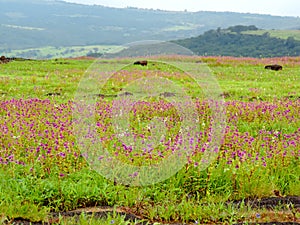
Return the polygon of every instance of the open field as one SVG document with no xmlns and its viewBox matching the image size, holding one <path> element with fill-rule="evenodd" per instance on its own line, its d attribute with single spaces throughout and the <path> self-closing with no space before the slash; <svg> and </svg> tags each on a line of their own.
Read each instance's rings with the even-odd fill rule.
<svg viewBox="0 0 300 225">
<path fill-rule="evenodd" d="M 263 59 L 222 57 L 216 58 L 212 57 L 197 57 L 188 60 L 200 61 L 200 59 L 208 64 L 224 93 L 226 100 L 242 100 L 246 101 L 256 98 L 263 100 L 271 100 L 275 98 L 295 98 L 299 97 L 299 75 L 300 71 L 299 64 L 300 57 Z M 93 62 L 94 59 L 84 58 L 80 60 L 64 59 L 16 62 L 1 65 L 1 88 L 0 92 L 3 99 L 18 98 L 31 98 L 48 99 L 47 94 L 57 92 L 61 94 L 60 96 L 55 96 L 55 100 L 61 102 L 65 102 L 72 99 L 76 91 L 77 85 L 85 72 Z M 269 64 L 274 64 L 278 63 L 284 66 L 283 71 L 276 72 L 264 69 L 264 65 Z M 137 68 L 141 70 L 170 70 L 167 66 L 160 68 L 152 67 L 154 68 L 144 67 Z M 196 95 L 198 91 L 194 90 L 191 94 Z M 126 62 L 130 65 L 130 60 Z"/>
<path fill-rule="evenodd" d="M 113 51 L 114 49 L 119 48 L 119 46 L 111 45 L 90 45 L 88 46 L 79 46 L 53 47 L 47 46 L 49 47 L 33 48 L 25 49 L 11 50 L 7 52 L 3 51 L 2 51 L 1 55 L 5 55 L 8 57 L 22 57 L 20 58 L 42 59 L 61 58 L 78 57 L 83 55 L 87 55 L 91 53 L 97 53 L 101 54 L 105 53 L 109 51 Z"/>
<path fill-rule="evenodd" d="M 267 32 L 271 35 L 269 36 L 285 39 L 289 39 L 287 38 L 292 37 L 296 40 L 300 40 L 300 30 L 258 30 L 254 31 L 246 31 L 241 33 L 248 34 L 252 34 L 261 35 Z"/>
<path fill-rule="evenodd" d="M 121 61 L 125 66 L 114 74 L 101 91 L 94 96 L 95 106 L 92 117 L 79 118 L 73 117 L 78 84 L 94 60 L 89 58 L 71 59 L 16 61 L 0 65 L 0 128 L 0 223 L 10 224 L 24 222 L 55 224 L 224 224 L 276 222 L 289 222 L 300 223 L 300 163 L 300 57 L 262 59 L 221 57 L 180 57 L 172 56 L 163 58 L 149 58 L 148 66 L 132 65 L 131 59 L 109 60 L 101 62 L 113 70 Z M 130 123 L 128 128 L 135 144 L 128 143 L 117 135 L 113 111 L 121 98 L 118 94 L 128 90 L 135 96 L 139 88 L 129 84 L 136 78 L 146 78 L 162 76 L 185 90 L 192 100 L 197 113 L 189 116 L 194 123 L 196 132 L 189 136 L 186 155 L 179 155 L 178 149 L 185 142 L 182 134 L 184 118 L 171 100 L 178 97 L 179 89 L 166 90 L 155 95 L 137 100 L 128 113 Z M 167 159 L 177 154 L 186 162 L 174 175 L 161 182 L 143 186 L 122 185 L 122 180 L 106 178 L 95 171 L 89 158 L 82 148 L 95 141 L 95 136 L 110 155 L 127 165 L 142 166 L 161 165 Z M 222 91 L 217 97 L 205 96 L 202 91 L 185 72 L 171 65 L 175 61 L 197 64 L 207 63 L 211 73 L 217 80 Z M 217 132 L 222 133 L 217 156 L 206 168 L 201 168 Z M 143 146 L 144 142 L 156 141 L 153 117 L 165 126 L 164 135 L 159 144 Z M 95 122 L 94 133 L 82 125 L 79 130 L 86 142 L 82 143 L 76 125 L 91 119 Z M 214 112 L 223 113 L 226 121 L 217 121 L 220 129 L 216 132 L 213 128 L 215 120 Z M 264 65 L 277 63 L 283 66 L 283 71 L 264 70 Z M 96 155 L 99 163 L 104 165 L 112 159 L 104 155 Z M 149 182 L 139 179 L 140 174 L 134 173 L 129 175 L 133 182 Z M 214 109 L 214 105 L 222 102 L 224 110 Z"/>
</svg>

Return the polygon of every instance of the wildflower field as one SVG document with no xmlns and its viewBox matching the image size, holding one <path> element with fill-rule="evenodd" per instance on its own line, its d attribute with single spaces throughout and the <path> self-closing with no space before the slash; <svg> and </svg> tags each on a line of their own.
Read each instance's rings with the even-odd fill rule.
<svg viewBox="0 0 300 225">
<path fill-rule="evenodd" d="M 112 112 L 125 79 L 128 83 L 134 77 L 150 77 L 159 74 L 184 87 L 191 98 L 197 113 L 194 117 L 199 129 L 189 140 L 189 153 L 185 157 L 186 163 L 172 176 L 160 182 L 144 186 L 124 185 L 116 180 L 108 179 L 93 169 L 82 150 L 82 145 L 74 133 L 74 127 L 78 121 L 74 120 L 75 97 L 80 80 L 94 60 L 89 58 L 71 59 L 16 61 L 0 65 L 0 223 L 14 224 L 20 221 L 49 224 L 191 224 L 226 224 L 276 222 L 300 222 L 300 61 L 300 57 L 269 58 L 265 59 L 220 57 L 183 57 L 171 56 L 157 59 L 152 57 L 148 66 L 133 65 L 129 58 L 127 66 L 118 71 L 112 82 L 104 88 L 107 93 L 96 95 L 94 115 L 96 136 L 111 155 L 124 163 L 139 166 L 159 164 L 176 153 L 176 149 L 182 142 L 180 134 L 182 119 L 170 99 L 177 94 L 175 90 L 167 90 L 159 95 L 137 101 L 132 107 L 128 116 L 134 143 L 143 143 L 151 138 L 151 118 L 162 118 L 166 127 L 164 138 L 157 147 L 149 145 L 140 149 L 124 143 L 115 135 L 112 117 Z M 167 64 L 176 60 L 200 64 L 205 62 L 221 88 L 222 93 L 218 95 L 223 101 L 225 119 L 216 159 L 202 170 L 203 158 L 211 140 L 211 124 L 213 120 L 210 100 L 184 76 L 184 72 Z M 264 65 L 277 63 L 283 66 L 283 71 L 264 70 Z M 277 203 L 267 207 L 260 207 L 265 198 Z M 96 155 L 100 164 L 108 158 L 102 155 Z M 83 136 L 87 140 L 95 138 L 94 134 Z M 114 65 L 119 60 L 112 60 L 104 63 Z M 132 180 L 138 174 L 132 173 Z M 77 217 L 68 217 L 68 213 Z"/>
</svg>

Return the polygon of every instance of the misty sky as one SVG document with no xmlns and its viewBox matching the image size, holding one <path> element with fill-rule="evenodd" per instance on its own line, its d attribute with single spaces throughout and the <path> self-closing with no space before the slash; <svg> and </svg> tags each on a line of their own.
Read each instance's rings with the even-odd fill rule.
<svg viewBox="0 0 300 225">
<path fill-rule="evenodd" d="M 267 14 L 285 16 L 300 16 L 300 0 L 65 0 L 65 1 L 77 3 L 88 4 L 97 4 L 106 6 L 117 7 L 129 7 L 147 8 L 169 10 L 182 11 L 186 10 L 191 11 L 227 11 L 251 13 Z"/>
</svg>

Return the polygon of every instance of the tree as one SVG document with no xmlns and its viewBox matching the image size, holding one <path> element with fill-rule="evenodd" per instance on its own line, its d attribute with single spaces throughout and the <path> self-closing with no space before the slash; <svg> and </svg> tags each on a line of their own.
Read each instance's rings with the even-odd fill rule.
<svg viewBox="0 0 300 225">
<path fill-rule="evenodd" d="M 287 38 L 285 45 L 286 43 L 287 48 L 290 49 L 294 48 L 296 44 L 294 37 L 288 37 L 288 40 Z"/>
</svg>

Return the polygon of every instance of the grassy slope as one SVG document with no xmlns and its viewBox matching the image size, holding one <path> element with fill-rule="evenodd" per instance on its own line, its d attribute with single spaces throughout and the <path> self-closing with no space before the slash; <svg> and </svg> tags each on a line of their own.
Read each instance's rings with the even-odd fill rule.
<svg viewBox="0 0 300 225">
<path fill-rule="evenodd" d="M 295 40 L 300 40 L 300 30 L 259 30 L 255 31 L 246 31 L 241 33 L 248 34 L 252 34 L 261 35 L 267 32 L 269 33 L 271 37 L 275 37 L 279 38 L 286 39 L 289 37 L 294 37 Z"/>
<path fill-rule="evenodd" d="M 90 45 L 88 46 L 80 46 L 58 47 L 50 47 L 52 46 L 38 48 L 24 49 L 16 50 L 12 50 L 9 52 L 2 52 L 1 54 L 6 56 L 7 57 L 15 57 L 30 58 L 34 59 L 59 58 L 72 58 L 76 57 L 85 56 L 89 53 L 104 53 L 109 51 L 113 51 L 114 49 L 119 48 L 119 46 L 111 45 Z"/>
</svg>

